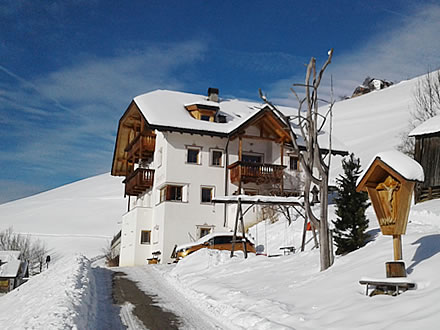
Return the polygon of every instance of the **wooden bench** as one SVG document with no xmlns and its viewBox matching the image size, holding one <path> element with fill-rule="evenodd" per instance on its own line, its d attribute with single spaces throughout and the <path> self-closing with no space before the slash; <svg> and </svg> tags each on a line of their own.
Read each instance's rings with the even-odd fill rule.
<svg viewBox="0 0 440 330">
<path fill-rule="evenodd" d="M 283 246 L 278 249 L 283 250 L 283 254 L 285 255 L 289 255 L 291 253 L 295 253 L 295 249 L 296 250 L 294 246 Z"/>
<path fill-rule="evenodd" d="M 403 292 L 409 289 L 414 289 L 416 286 L 416 284 L 408 281 L 405 277 L 396 278 L 378 279 L 362 279 L 358 282 L 362 285 L 366 285 L 366 295 L 368 295 L 369 289 L 372 285 L 374 289 L 378 289 L 382 290 L 387 293 L 392 292 L 393 295 L 398 295 Z"/>
</svg>

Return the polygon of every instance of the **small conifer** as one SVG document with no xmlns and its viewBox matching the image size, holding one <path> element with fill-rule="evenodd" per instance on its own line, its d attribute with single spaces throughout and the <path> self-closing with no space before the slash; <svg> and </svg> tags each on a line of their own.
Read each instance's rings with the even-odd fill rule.
<svg viewBox="0 0 440 330">
<path fill-rule="evenodd" d="M 368 200 L 368 194 L 365 192 L 356 192 L 356 182 L 361 172 L 360 160 L 352 154 L 347 158 L 342 161 L 344 173 L 337 178 L 338 197 L 335 199 L 337 220 L 332 222 L 335 226 L 334 233 L 334 240 L 337 246 L 336 254 L 344 254 L 355 250 L 365 245 L 368 238 L 366 231 L 368 227 L 368 220 L 364 214 L 369 205 Z"/>
</svg>

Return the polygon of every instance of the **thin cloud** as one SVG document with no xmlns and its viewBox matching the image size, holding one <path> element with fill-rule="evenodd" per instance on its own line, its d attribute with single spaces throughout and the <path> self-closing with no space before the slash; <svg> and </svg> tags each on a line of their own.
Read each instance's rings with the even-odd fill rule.
<svg viewBox="0 0 440 330">
<path fill-rule="evenodd" d="M 335 98 L 351 94 L 356 86 L 363 82 L 364 78 L 368 76 L 391 80 L 395 82 L 412 78 L 426 73 L 429 68 L 434 69 L 440 65 L 440 44 L 437 39 L 440 34 L 440 5 L 431 4 L 416 10 L 408 16 L 402 14 L 394 24 L 390 24 L 389 30 L 379 32 L 361 48 L 349 53 L 339 54 L 337 49 L 335 49 L 333 60 L 326 73 L 322 83 L 321 96 L 326 99 L 330 99 L 330 76 L 333 76 Z M 280 80 L 268 87 L 268 95 L 272 100 L 291 105 L 296 105 L 295 101 L 290 95 L 289 88 L 292 83 L 304 81 L 304 74 Z M 323 49 L 323 54 L 311 54 L 323 59 L 327 49 Z"/>
</svg>

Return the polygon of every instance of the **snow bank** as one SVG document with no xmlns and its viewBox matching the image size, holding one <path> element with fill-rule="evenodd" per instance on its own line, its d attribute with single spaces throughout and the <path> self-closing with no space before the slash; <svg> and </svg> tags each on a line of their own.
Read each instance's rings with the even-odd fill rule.
<svg viewBox="0 0 440 330">
<path fill-rule="evenodd" d="M 0 328 L 5 329 L 80 329 L 95 328 L 97 311 L 96 306 L 96 288 L 95 279 L 91 270 L 90 261 L 83 256 L 77 256 L 73 259 L 67 258 L 59 262 L 39 275 L 32 277 L 29 281 L 13 291 L 0 298 Z"/>
</svg>

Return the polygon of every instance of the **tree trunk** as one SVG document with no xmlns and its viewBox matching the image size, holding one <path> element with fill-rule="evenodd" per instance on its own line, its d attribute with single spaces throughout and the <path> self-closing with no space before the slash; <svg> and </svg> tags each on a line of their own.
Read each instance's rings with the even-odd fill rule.
<svg viewBox="0 0 440 330">
<path fill-rule="evenodd" d="M 329 174 L 325 173 L 322 178 L 322 183 L 320 187 L 321 208 L 320 209 L 320 224 L 319 228 L 320 246 L 320 257 L 321 271 L 322 271 L 330 267 L 332 263 L 332 259 L 330 246 L 330 242 L 328 222 L 328 175 Z"/>
</svg>

